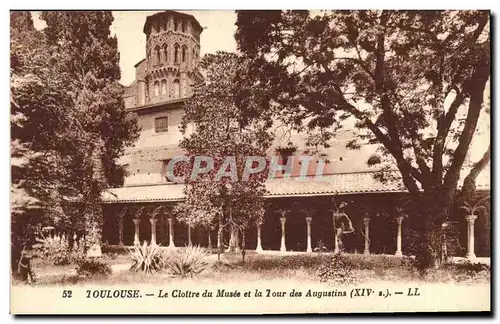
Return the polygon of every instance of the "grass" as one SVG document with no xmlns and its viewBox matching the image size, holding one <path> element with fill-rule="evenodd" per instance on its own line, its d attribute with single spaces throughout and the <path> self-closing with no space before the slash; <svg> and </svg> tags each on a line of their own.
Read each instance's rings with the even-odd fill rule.
<svg viewBox="0 0 500 324">
<path fill-rule="evenodd" d="M 41 263 L 35 264 L 35 271 L 40 274 L 52 271 L 53 275 L 39 278 L 37 285 L 66 285 L 71 284 L 84 285 L 91 284 L 104 285 L 127 284 L 152 284 L 157 285 L 171 282 L 192 281 L 196 283 L 239 282 L 251 283 L 276 282 L 319 283 L 317 269 L 321 262 L 332 255 L 324 254 L 308 254 L 288 255 L 258 254 L 249 250 L 243 263 L 239 254 L 222 254 L 220 263 L 215 255 L 211 255 L 207 258 L 208 268 L 193 278 L 181 278 L 172 276 L 168 271 L 163 270 L 152 275 L 139 272 L 122 271 L 107 277 L 101 277 L 83 278 L 69 274 L 69 269 L 75 269 L 74 265 L 59 267 L 52 266 Z M 460 282 L 470 284 L 489 284 L 490 278 L 489 267 L 483 267 L 460 265 L 447 265 L 437 270 L 430 270 L 426 276 L 422 276 L 408 266 L 404 259 L 392 256 L 376 255 L 366 255 L 344 254 L 346 258 L 353 268 L 352 272 L 356 284 L 379 282 L 422 283 L 452 283 Z M 130 264 L 130 256 L 121 254 L 106 254 L 105 259 L 110 265 L 117 264 Z"/>
</svg>

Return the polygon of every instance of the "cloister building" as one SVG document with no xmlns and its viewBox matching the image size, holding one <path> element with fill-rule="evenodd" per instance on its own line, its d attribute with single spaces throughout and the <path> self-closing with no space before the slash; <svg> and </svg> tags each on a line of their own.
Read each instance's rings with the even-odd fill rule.
<svg viewBox="0 0 500 324">
<path fill-rule="evenodd" d="M 197 244 L 204 246 L 215 245 L 217 241 L 217 228 L 191 228 L 177 221 L 171 212 L 174 206 L 184 199 L 183 184 L 169 182 L 166 176 L 166 165 L 169 160 L 185 153 L 177 146 L 183 135 L 179 129 L 183 113 L 183 101 L 191 95 L 191 86 L 202 78 L 197 69 L 200 59 L 200 39 L 203 29 L 192 15 L 171 11 L 166 11 L 147 17 L 144 26 L 146 38 L 145 58 L 135 65 L 136 73 L 135 81 L 126 88 L 124 100 L 127 110 L 137 113 L 141 130 L 139 139 L 120 161 L 128 170 L 123 187 L 111 189 L 104 193 L 103 200 L 104 219 L 103 240 L 111 245 L 133 245 L 145 241 L 170 247 Z M 312 252 L 320 244 L 333 251 L 335 247 L 331 200 L 333 196 L 349 203 L 345 210 L 356 229 L 353 234 L 344 236 L 344 247 L 348 252 L 404 255 L 408 245 L 404 239 L 408 217 L 396 208 L 396 202 L 407 194 L 400 182 L 383 183 L 374 178 L 377 168 L 366 163 L 376 153 L 377 145 L 365 144 L 355 151 L 345 147 L 354 135 L 354 130 L 348 129 L 337 133 L 325 153 L 329 162 L 324 166 L 323 181 L 301 181 L 297 176 L 300 165 L 292 165 L 292 176 L 272 178 L 266 182 L 268 207 L 263 224 L 255 224 L 245 231 L 246 248 L 261 251 L 271 250 Z M 468 257 L 482 256 L 490 257 L 490 215 L 489 210 L 475 215 L 461 215 L 461 242 Z M 478 198 L 489 195 L 490 182 L 489 169 L 483 172 L 478 180 Z M 298 154 L 305 145 L 305 135 L 296 134 L 288 140 L 299 149 L 289 154 Z M 277 132 L 276 142 L 269 154 L 277 154 L 276 148 L 284 144 Z M 321 160 L 316 159 L 311 162 L 309 173 L 314 173 Z M 284 165 L 288 156 L 282 156 Z"/>
</svg>

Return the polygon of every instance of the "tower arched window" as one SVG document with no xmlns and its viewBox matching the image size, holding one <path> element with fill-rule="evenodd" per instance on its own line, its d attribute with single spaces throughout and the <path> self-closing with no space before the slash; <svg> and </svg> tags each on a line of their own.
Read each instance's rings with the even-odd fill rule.
<svg viewBox="0 0 500 324">
<path fill-rule="evenodd" d="M 187 61 L 187 48 L 184 44 L 184 46 L 182 46 L 182 61 L 183 63 Z"/>
<path fill-rule="evenodd" d="M 155 50 L 156 59 L 155 64 L 160 64 L 161 62 L 161 55 L 160 48 L 158 47 L 156 47 Z"/>
<path fill-rule="evenodd" d="M 176 44 L 174 46 L 174 62 L 177 63 L 179 62 L 179 46 L 180 45 Z"/>
<path fill-rule="evenodd" d="M 160 92 L 159 83 L 160 82 L 156 81 L 154 83 L 154 96 L 158 96 Z"/>
<path fill-rule="evenodd" d="M 180 96 L 180 84 L 179 79 L 175 79 L 173 83 L 174 91 L 174 99 L 178 99 Z"/>
<path fill-rule="evenodd" d="M 174 18 L 173 23 L 174 21 L 174 31 L 177 31 L 178 29 L 178 23 L 179 23 L 178 19 Z"/>
<path fill-rule="evenodd" d="M 163 61 L 167 63 L 169 62 L 168 51 L 168 45 L 164 44 L 166 45 L 163 45 Z"/>
<path fill-rule="evenodd" d="M 161 95 L 163 95 L 167 94 L 167 83 L 165 79 L 161 81 Z"/>
<path fill-rule="evenodd" d="M 181 22 L 181 29 L 184 34 L 186 31 L 186 22 L 187 21 L 183 20 Z"/>
<path fill-rule="evenodd" d="M 192 53 L 192 57 L 191 59 L 192 61 L 192 67 L 194 68 L 196 65 L 196 51 L 193 47 Z"/>
</svg>

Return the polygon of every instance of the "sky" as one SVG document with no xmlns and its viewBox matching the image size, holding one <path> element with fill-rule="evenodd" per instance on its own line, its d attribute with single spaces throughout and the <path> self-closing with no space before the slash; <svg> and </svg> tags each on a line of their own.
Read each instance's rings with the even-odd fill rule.
<svg viewBox="0 0 500 324">
<path fill-rule="evenodd" d="M 118 42 L 118 48 L 120 53 L 121 83 L 127 86 L 134 80 L 135 74 L 135 70 L 134 65 L 145 57 L 146 43 L 146 38 L 143 32 L 143 27 L 147 16 L 157 13 L 159 11 L 113 11 L 114 22 L 111 27 L 111 32 L 117 36 Z M 232 10 L 224 11 L 180 11 L 194 16 L 199 22 L 204 29 L 201 35 L 201 55 L 208 53 L 214 53 L 218 50 L 229 51 L 236 51 L 236 43 L 234 39 L 236 17 L 236 13 Z M 44 27 L 44 22 L 40 20 L 37 12 L 33 12 L 34 23 L 36 28 L 40 29 Z"/>
</svg>

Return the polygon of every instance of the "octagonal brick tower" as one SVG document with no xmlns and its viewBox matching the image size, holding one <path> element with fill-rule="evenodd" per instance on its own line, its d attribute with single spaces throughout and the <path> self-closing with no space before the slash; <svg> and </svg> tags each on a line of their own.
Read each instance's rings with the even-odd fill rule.
<svg viewBox="0 0 500 324">
<path fill-rule="evenodd" d="M 146 58 L 139 68 L 144 71 L 139 71 L 137 81 L 137 88 L 136 105 L 140 106 L 178 100 L 187 97 L 191 94 L 191 86 L 198 77 L 196 67 L 200 59 L 200 36 L 203 29 L 193 16 L 173 11 L 166 11 L 147 17 L 143 30 L 146 35 Z"/>
</svg>

